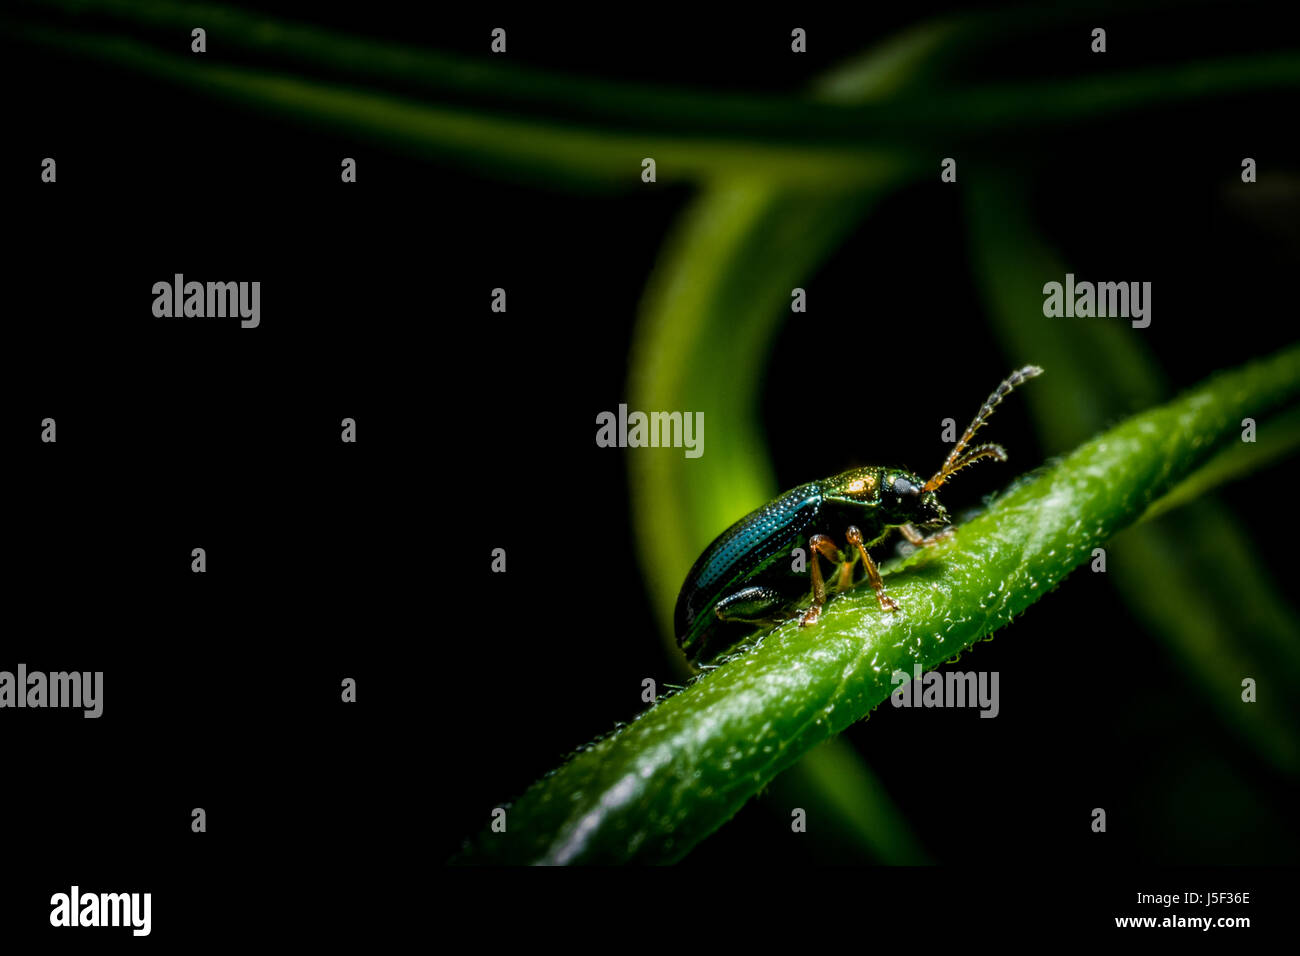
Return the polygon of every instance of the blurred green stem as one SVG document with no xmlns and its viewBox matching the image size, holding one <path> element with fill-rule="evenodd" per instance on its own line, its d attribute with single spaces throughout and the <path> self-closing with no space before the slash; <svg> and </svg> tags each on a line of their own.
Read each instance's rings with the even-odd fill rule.
<svg viewBox="0 0 1300 956">
<path fill-rule="evenodd" d="M 1255 558 L 1250 542 L 1226 509 L 1213 499 L 1191 500 L 1211 487 L 1275 460 L 1300 444 L 1300 415 L 1293 409 L 1261 425 L 1258 443 L 1234 442 L 1145 512 L 1142 526 L 1118 535 L 1107 547 L 1107 577 L 1150 634 L 1160 638 L 1210 706 L 1264 759 L 1285 772 L 1300 773 L 1300 721 L 1288 695 L 1273 693 L 1248 709 L 1240 706 L 1240 678 L 1268 674 L 1276 686 L 1300 686 L 1300 648 L 1293 612 L 1272 584 L 1270 570 Z M 1163 397 L 1167 389 L 1162 373 L 1144 345 L 1142 333 L 1124 324 L 1046 320 L 1042 314 L 1042 283 L 1069 270 L 1034 234 L 1025 190 L 1011 177 L 967 181 L 975 274 L 985 293 L 992 324 L 1015 364 L 1033 360 L 1052 370 L 1039 388 L 1025 393 L 1045 447 L 1067 446 L 1097 432 L 1109 420 Z M 1177 506 L 1183 510 L 1155 521 Z"/>
<path fill-rule="evenodd" d="M 905 71 L 952 35 L 989 38 L 985 20 L 936 24 L 907 34 L 915 49 L 897 42 L 875 67 L 822 82 L 823 98 L 705 92 L 557 75 L 504 62 L 474 61 L 279 21 L 235 8 L 137 0 L 68 0 L 56 3 L 16 3 L 6 10 L 5 32 L 32 43 L 104 61 L 290 117 L 505 174 L 556 184 L 638 187 L 641 159 L 654 157 L 661 181 L 748 175 L 799 186 L 874 182 L 884 170 L 927 162 L 981 140 L 1068 131 L 1078 123 L 1204 100 L 1208 107 L 1230 98 L 1300 88 L 1300 57 L 1293 51 L 1160 66 L 1138 71 L 1012 83 L 964 82 L 942 91 L 910 90 Z M 210 23 L 212 50 L 198 59 L 188 53 L 188 29 L 201 20 Z M 226 50 L 253 59 L 257 67 L 221 61 Z M 161 49 L 139 38 L 144 27 L 151 30 Z M 319 71 L 315 77 L 291 76 L 306 67 Z"/>
</svg>

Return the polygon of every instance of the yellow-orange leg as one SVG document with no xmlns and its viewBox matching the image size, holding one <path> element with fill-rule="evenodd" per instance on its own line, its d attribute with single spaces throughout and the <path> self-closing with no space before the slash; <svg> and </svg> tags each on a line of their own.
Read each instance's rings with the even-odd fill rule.
<svg viewBox="0 0 1300 956">
<path fill-rule="evenodd" d="M 846 533 L 847 541 L 857 549 L 864 563 L 868 577 L 882 609 L 894 611 L 899 608 L 898 603 L 885 594 L 883 582 L 878 569 L 866 550 L 860 530 L 855 526 L 850 526 Z"/>
<path fill-rule="evenodd" d="M 907 541 L 915 547 L 925 547 L 946 539 L 953 535 L 953 529 L 949 528 L 931 536 L 922 536 L 912 524 L 904 524 L 899 526 L 899 530 Z"/>
<path fill-rule="evenodd" d="M 813 590 L 813 603 L 800 619 L 800 626 L 808 626 L 816 622 L 819 617 L 826 600 L 826 589 L 820 568 L 818 557 L 819 553 L 832 562 L 840 562 L 844 557 L 828 536 L 817 534 L 811 537 L 809 541 L 810 550 L 809 559 Z"/>
<path fill-rule="evenodd" d="M 850 558 L 845 560 L 841 563 L 840 572 L 837 584 L 837 590 L 842 591 L 848 589 L 852 582 L 852 571 L 856 558 Z"/>
</svg>

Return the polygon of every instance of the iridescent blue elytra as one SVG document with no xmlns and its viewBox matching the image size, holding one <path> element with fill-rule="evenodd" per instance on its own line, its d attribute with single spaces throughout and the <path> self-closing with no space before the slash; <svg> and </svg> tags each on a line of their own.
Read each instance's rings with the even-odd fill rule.
<svg viewBox="0 0 1300 956">
<path fill-rule="evenodd" d="M 737 521 L 709 544 L 688 573 L 675 605 L 674 624 L 678 643 L 692 664 L 706 663 L 729 649 L 759 626 L 790 618 L 811 590 L 812 604 L 799 615 L 801 626 L 816 622 L 827 599 L 827 583 L 820 568 L 823 560 L 839 568 L 835 589 L 850 588 L 859 563 L 884 610 L 897 610 L 898 604 L 885 594 L 881 577 L 867 550 L 897 528 L 912 544 L 923 547 L 948 536 L 950 530 L 926 537 L 917 528 L 943 528 L 949 518 L 934 492 L 957 471 L 984 458 L 1006 459 L 1006 453 L 999 445 L 987 444 L 967 449 L 970 440 L 999 403 L 1018 384 L 1041 373 L 1039 367 L 1027 366 L 1007 377 L 989 397 L 935 476 L 926 482 L 907 470 L 883 466 L 867 466 L 798 486 Z"/>
</svg>

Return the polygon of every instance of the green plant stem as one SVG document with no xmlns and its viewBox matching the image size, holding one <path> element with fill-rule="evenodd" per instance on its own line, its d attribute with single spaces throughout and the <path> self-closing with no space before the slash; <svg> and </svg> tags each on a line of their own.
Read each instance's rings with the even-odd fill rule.
<svg viewBox="0 0 1300 956">
<path fill-rule="evenodd" d="M 461 857 L 465 862 L 672 862 L 728 819 L 766 782 L 813 747 L 866 716 L 895 689 L 892 674 L 933 667 L 1007 624 L 1092 556 L 1092 552 L 1239 435 L 1240 418 L 1263 416 L 1300 398 L 1300 347 L 1295 347 L 1213 378 L 1166 405 L 1143 412 L 1083 444 L 1067 457 L 1014 487 L 950 539 L 891 567 L 889 590 L 903 605 L 895 615 L 881 612 L 869 587 L 855 589 L 830 602 L 818 625 L 805 629 L 792 622 L 773 629 L 750 652 L 738 656 L 580 754 L 530 789 L 509 809 L 507 833 L 484 833 Z M 1104 685 L 1107 667 L 1098 669 L 1099 691 Z"/>
<path fill-rule="evenodd" d="M 639 186 L 641 159 L 654 157 L 662 181 L 749 174 L 798 185 L 875 182 L 882 170 L 930 161 L 938 148 L 951 152 L 980 140 L 1068 131 L 1074 124 L 1222 97 L 1292 91 L 1300 86 L 1300 55 L 1289 51 L 1029 83 L 965 83 L 936 95 L 929 90 L 854 103 L 785 95 L 765 96 L 674 90 L 545 74 L 508 64 L 472 64 L 439 54 L 337 36 L 217 7 L 207 8 L 252 55 L 293 55 L 277 67 L 233 65 L 209 54 L 198 60 L 190 55 L 180 28 L 197 14 L 178 4 L 102 2 L 88 4 L 98 14 L 170 26 L 164 49 L 108 29 L 81 30 L 73 17 L 7 20 L 4 31 L 28 42 L 107 62 L 290 117 L 505 174 L 563 185 Z M 292 77 L 287 70 L 313 58 L 334 72 L 313 78 Z M 378 78 L 395 84 L 396 90 L 357 86 Z"/>
<path fill-rule="evenodd" d="M 1147 633 L 1163 643 L 1204 703 L 1260 757 L 1287 774 L 1300 771 L 1299 713 L 1289 695 L 1268 693 L 1252 707 L 1241 707 L 1239 681 L 1245 676 L 1266 674 L 1275 687 L 1300 685 L 1300 640 L 1296 639 L 1294 615 L 1251 546 L 1247 533 L 1219 501 L 1201 496 L 1210 488 L 1273 462 L 1300 444 L 1300 409 L 1260 422 L 1258 442 L 1233 441 L 1145 512 L 1139 526 L 1125 530 L 1107 545 L 1107 578 Z M 1065 274 L 1065 266 L 1034 232 L 1025 188 L 1015 176 L 990 176 L 973 181 L 967 189 L 977 281 L 983 288 L 992 325 L 1014 362 L 1036 361 L 1053 372 L 1025 396 L 1045 447 L 1070 447 L 1119 417 L 1167 397 L 1167 383 L 1142 334 L 1123 324 L 1045 320 L 1041 315 L 1043 278 Z M 1165 521 L 1155 520 L 1179 506 L 1184 510 Z"/>
</svg>

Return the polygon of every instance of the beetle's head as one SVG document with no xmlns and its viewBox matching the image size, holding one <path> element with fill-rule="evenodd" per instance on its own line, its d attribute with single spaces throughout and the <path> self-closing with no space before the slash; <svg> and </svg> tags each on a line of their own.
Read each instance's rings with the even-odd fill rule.
<svg viewBox="0 0 1300 956">
<path fill-rule="evenodd" d="M 881 498 L 882 514 L 891 525 L 908 523 L 920 526 L 933 526 L 947 524 L 949 519 L 946 510 L 938 500 L 936 492 L 923 490 L 924 480 L 915 474 L 902 471 L 885 472 Z"/>
<path fill-rule="evenodd" d="M 898 469 L 871 467 L 848 471 L 830 480 L 823 492 L 825 498 L 839 503 L 872 508 L 887 524 L 894 525 L 909 523 L 922 526 L 944 525 L 948 523 L 948 516 L 934 491 L 923 491 L 924 481 L 915 474 Z"/>
</svg>

